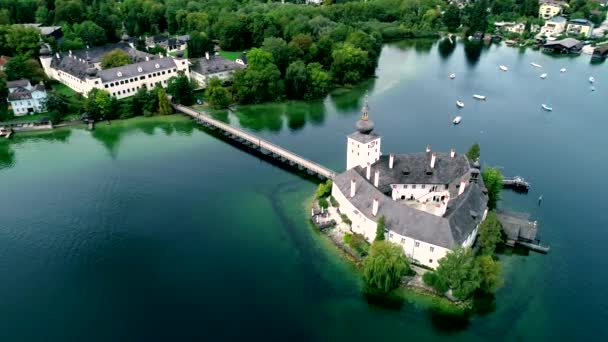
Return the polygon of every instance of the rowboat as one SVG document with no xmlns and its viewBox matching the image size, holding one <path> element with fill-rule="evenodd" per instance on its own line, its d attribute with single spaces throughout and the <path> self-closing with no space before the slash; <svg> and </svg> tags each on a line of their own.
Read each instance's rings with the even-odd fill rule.
<svg viewBox="0 0 608 342">
<path fill-rule="evenodd" d="M 549 105 L 543 104 L 541 106 L 544 110 L 548 111 L 552 111 L 553 110 L 552 107 L 547 106 Z"/>
<path fill-rule="evenodd" d="M 486 100 L 486 96 L 475 94 L 472 96 L 476 99 L 481 100 Z"/>
<path fill-rule="evenodd" d="M 460 108 L 463 108 L 464 107 L 464 103 L 461 101 L 456 101 L 456 105 Z"/>
<path fill-rule="evenodd" d="M 453 120 L 453 124 L 457 125 L 458 124 L 461 122 L 462 117 L 460 116 L 456 116 Z"/>
</svg>

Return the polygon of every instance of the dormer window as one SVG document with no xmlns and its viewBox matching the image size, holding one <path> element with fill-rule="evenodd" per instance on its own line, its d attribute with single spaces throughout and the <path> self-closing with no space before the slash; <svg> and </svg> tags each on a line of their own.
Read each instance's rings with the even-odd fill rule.
<svg viewBox="0 0 608 342">
<path fill-rule="evenodd" d="M 142 67 L 138 67 L 137 69 L 139 73 L 140 71 L 140 73 L 144 71 L 143 70 Z"/>
<path fill-rule="evenodd" d="M 118 71 L 117 73 L 117 77 L 122 77 L 122 72 Z"/>
<path fill-rule="evenodd" d="M 155 65 L 156 70 L 157 69 L 161 68 L 160 67 L 160 66 L 157 62 Z"/>
</svg>

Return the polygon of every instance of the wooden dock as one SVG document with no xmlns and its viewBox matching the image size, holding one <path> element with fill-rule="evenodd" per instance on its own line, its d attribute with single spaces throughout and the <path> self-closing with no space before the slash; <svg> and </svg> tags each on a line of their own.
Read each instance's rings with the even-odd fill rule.
<svg viewBox="0 0 608 342">
<path fill-rule="evenodd" d="M 530 221 L 529 214 L 511 212 L 507 212 L 502 210 L 497 210 L 497 216 L 503 227 L 504 232 L 507 236 L 506 245 L 512 247 L 518 245 L 540 253 L 548 253 L 550 247 L 541 245 L 538 236 L 538 221 Z"/>
<path fill-rule="evenodd" d="M 519 176 L 516 176 L 512 178 L 504 178 L 503 181 L 503 187 L 506 188 L 512 189 L 516 191 L 524 192 L 528 192 L 530 187 L 530 185 L 524 178 Z"/>
<path fill-rule="evenodd" d="M 288 150 L 261 138 L 247 131 L 229 125 L 214 119 L 206 113 L 197 111 L 188 107 L 174 104 L 173 107 L 178 111 L 192 117 L 200 123 L 211 129 L 216 129 L 226 136 L 247 146 L 255 149 L 266 155 L 269 155 L 282 162 L 298 168 L 300 170 L 305 170 L 312 174 L 316 174 L 322 178 L 333 179 L 337 173 L 315 162 L 311 161 Z"/>
</svg>

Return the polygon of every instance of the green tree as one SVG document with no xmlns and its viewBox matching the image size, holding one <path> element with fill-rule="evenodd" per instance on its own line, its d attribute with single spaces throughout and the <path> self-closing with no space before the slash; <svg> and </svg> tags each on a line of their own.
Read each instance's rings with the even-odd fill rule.
<svg viewBox="0 0 608 342">
<path fill-rule="evenodd" d="M 306 66 L 303 61 L 299 60 L 298 61 L 291 63 L 287 69 L 285 77 L 285 86 L 287 97 L 295 99 L 300 99 L 304 97 L 307 93 L 309 85 L 309 75 Z"/>
<path fill-rule="evenodd" d="M 523 8 L 523 13 L 521 13 L 525 16 L 530 16 L 537 17 L 539 13 L 539 1 L 535 0 L 524 0 L 522 10 Z"/>
<path fill-rule="evenodd" d="M 466 300 L 480 285 L 481 279 L 478 265 L 471 250 L 472 249 L 459 247 L 448 253 L 446 256 L 439 260 L 439 264 L 435 273 L 439 279 L 438 281 L 446 284 L 452 291 L 453 296 L 460 300 Z"/>
<path fill-rule="evenodd" d="M 500 198 L 500 194 L 502 190 L 503 186 L 503 177 L 501 171 L 495 167 L 491 167 L 483 170 L 482 175 L 485 185 L 488 191 L 488 198 L 489 196 L 488 204 L 488 208 L 491 210 L 495 209 Z"/>
<path fill-rule="evenodd" d="M 271 37 L 265 39 L 261 48 L 271 54 L 273 63 L 277 66 L 282 75 L 285 75 L 286 70 L 290 62 L 291 58 L 291 51 L 286 42 L 281 38 Z"/>
<path fill-rule="evenodd" d="M 18 55 L 11 58 L 5 65 L 5 72 L 6 76 L 9 81 L 23 79 L 29 79 L 33 84 L 38 83 L 46 79 L 46 76 L 39 63 L 35 60 L 23 55 Z"/>
<path fill-rule="evenodd" d="M 478 265 L 480 277 L 480 283 L 479 288 L 483 291 L 488 293 L 492 293 L 502 286 L 502 267 L 500 262 L 494 259 L 489 255 L 483 255 L 476 258 L 476 261 Z"/>
<path fill-rule="evenodd" d="M 213 44 L 207 35 L 203 32 L 198 32 L 194 31 L 190 33 L 190 39 L 188 43 L 188 58 L 195 58 L 204 57 L 206 52 L 213 52 Z"/>
<path fill-rule="evenodd" d="M 319 198 L 324 198 L 330 195 L 332 190 L 333 182 L 329 180 L 323 183 L 320 183 L 317 189 L 315 194 L 316 198 L 321 199 Z"/>
<path fill-rule="evenodd" d="M 159 88 L 157 92 L 159 107 L 158 111 L 159 115 L 168 115 L 172 114 L 173 111 L 165 90 L 164 88 Z"/>
<path fill-rule="evenodd" d="M 376 241 L 372 244 L 369 256 L 364 260 L 363 271 L 363 277 L 366 283 L 368 290 L 379 293 L 387 293 L 399 286 L 402 277 L 408 273 L 410 269 L 409 263 L 405 257 L 402 247 L 387 241 Z"/>
<path fill-rule="evenodd" d="M 364 72 L 368 63 L 368 53 L 350 44 L 346 43 L 333 50 L 332 54 L 333 60 L 331 67 L 331 71 L 334 79 L 341 84 L 353 84 L 361 81 L 364 75 Z"/>
<path fill-rule="evenodd" d="M 384 216 L 380 216 L 377 222 L 376 234 L 375 241 L 384 241 L 385 239 L 385 229 L 386 225 L 385 221 L 386 221 Z"/>
<path fill-rule="evenodd" d="M 234 76 L 234 83 L 233 88 L 239 100 L 246 103 L 258 103 L 276 100 L 282 96 L 284 91 L 284 86 L 279 69 L 273 62 L 272 55 L 268 52 L 264 50 L 254 48 L 247 53 L 248 65 L 247 69 L 237 71 Z"/>
<path fill-rule="evenodd" d="M 442 19 L 448 30 L 452 32 L 459 28 L 461 23 L 460 9 L 454 4 L 450 4 L 444 13 Z"/>
<path fill-rule="evenodd" d="M 103 45 L 107 42 L 107 38 L 104 29 L 93 22 L 88 20 L 78 24 L 74 24 L 73 29 L 76 34 L 86 45 L 97 46 Z"/>
<path fill-rule="evenodd" d="M 307 67 L 308 78 L 309 82 L 306 95 L 305 96 L 306 99 L 313 99 L 320 98 L 328 94 L 331 89 L 332 85 L 332 79 L 330 73 L 323 70 L 320 63 L 309 63 Z"/>
<path fill-rule="evenodd" d="M 114 113 L 113 102 L 110 93 L 101 89 L 93 88 L 87 95 L 84 108 L 95 120 L 108 120 L 112 118 Z"/>
<path fill-rule="evenodd" d="M 82 21 L 85 17 L 87 12 L 84 5 L 81 0 L 55 0 L 55 22 L 58 23 L 64 22 L 65 23 L 78 23 Z"/>
<path fill-rule="evenodd" d="M 470 11 L 469 20 L 468 24 L 470 32 L 476 32 L 478 31 L 485 32 L 487 27 L 487 20 L 488 14 L 487 10 L 488 6 L 488 0 L 477 0 L 473 5 Z"/>
<path fill-rule="evenodd" d="M 222 82 L 216 77 L 212 77 L 209 81 L 205 90 L 205 97 L 210 105 L 213 109 L 218 109 L 227 108 L 230 104 L 231 100 L 230 95 L 227 89 L 222 86 Z"/>
<path fill-rule="evenodd" d="M 106 69 L 118 67 L 130 64 L 132 62 L 130 57 L 127 53 L 120 49 L 115 49 L 103 55 L 101 59 L 101 65 L 102 69 Z"/>
<path fill-rule="evenodd" d="M 487 215 L 486 219 L 481 223 L 479 230 L 479 235 L 478 240 L 481 249 L 481 253 L 487 255 L 493 255 L 497 244 L 502 242 L 503 227 L 498 218 L 495 211 L 490 211 Z"/>
<path fill-rule="evenodd" d="M 47 96 L 46 100 L 44 101 L 44 105 L 45 111 L 51 112 L 54 111 L 65 114 L 68 110 L 68 103 L 63 98 L 59 96 L 54 93 L 49 93 Z"/>
<path fill-rule="evenodd" d="M 469 149 L 466 154 L 467 158 L 471 161 L 475 161 L 479 159 L 480 157 L 480 147 L 478 143 L 474 143 Z"/>
<path fill-rule="evenodd" d="M 180 72 L 178 76 L 173 77 L 168 80 L 167 93 L 171 95 L 174 102 L 184 105 L 188 106 L 194 104 L 195 100 L 194 91 L 197 86 L 194 81 L 189 79 L 183 72 Z"/>
<path fill-rule="evenodd" d="M 17 54 L 29 56 L 37 56 L 38 51 L 40 48 L 39 44 L 40 38 L 40 33 L 36 28 L 19 25 L 11 25 L 9 28 L 5 36 L 7 47 L 12 51 Z"/>
</svg>

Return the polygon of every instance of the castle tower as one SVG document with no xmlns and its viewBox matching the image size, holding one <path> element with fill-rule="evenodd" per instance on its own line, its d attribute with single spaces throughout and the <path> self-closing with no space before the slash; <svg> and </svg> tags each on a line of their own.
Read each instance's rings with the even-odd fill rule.
<svg viewBox="0 0 608 342">
<path fill-rule="evenodd" d="M 366 167 L 368 163 L 372 164 L 379 160 L 381 153 L 380 147 L 381 141 L 381 137 L 371 132 L 374 130 L 374 122 L 369 119 L 369 107 L 366 95 L 365 103 L 362 109 L 362 114 L 361 119 L 357 121 L 356 126 L 357 131 L 351 134 L 347 138 L 347 170 L 357 166 Z"/>
<path fill-rule="evenodd" d="M 46 75 L 50 78 L 54 78 L 52 74 L 51 65 L 52 60 L 53 56 L 52 57 L 52 52 L 49 47 L 45 43 L 41 42 L 41 47 L 39 52 L 40 60 L 41 64 Z"/>
</svg>

